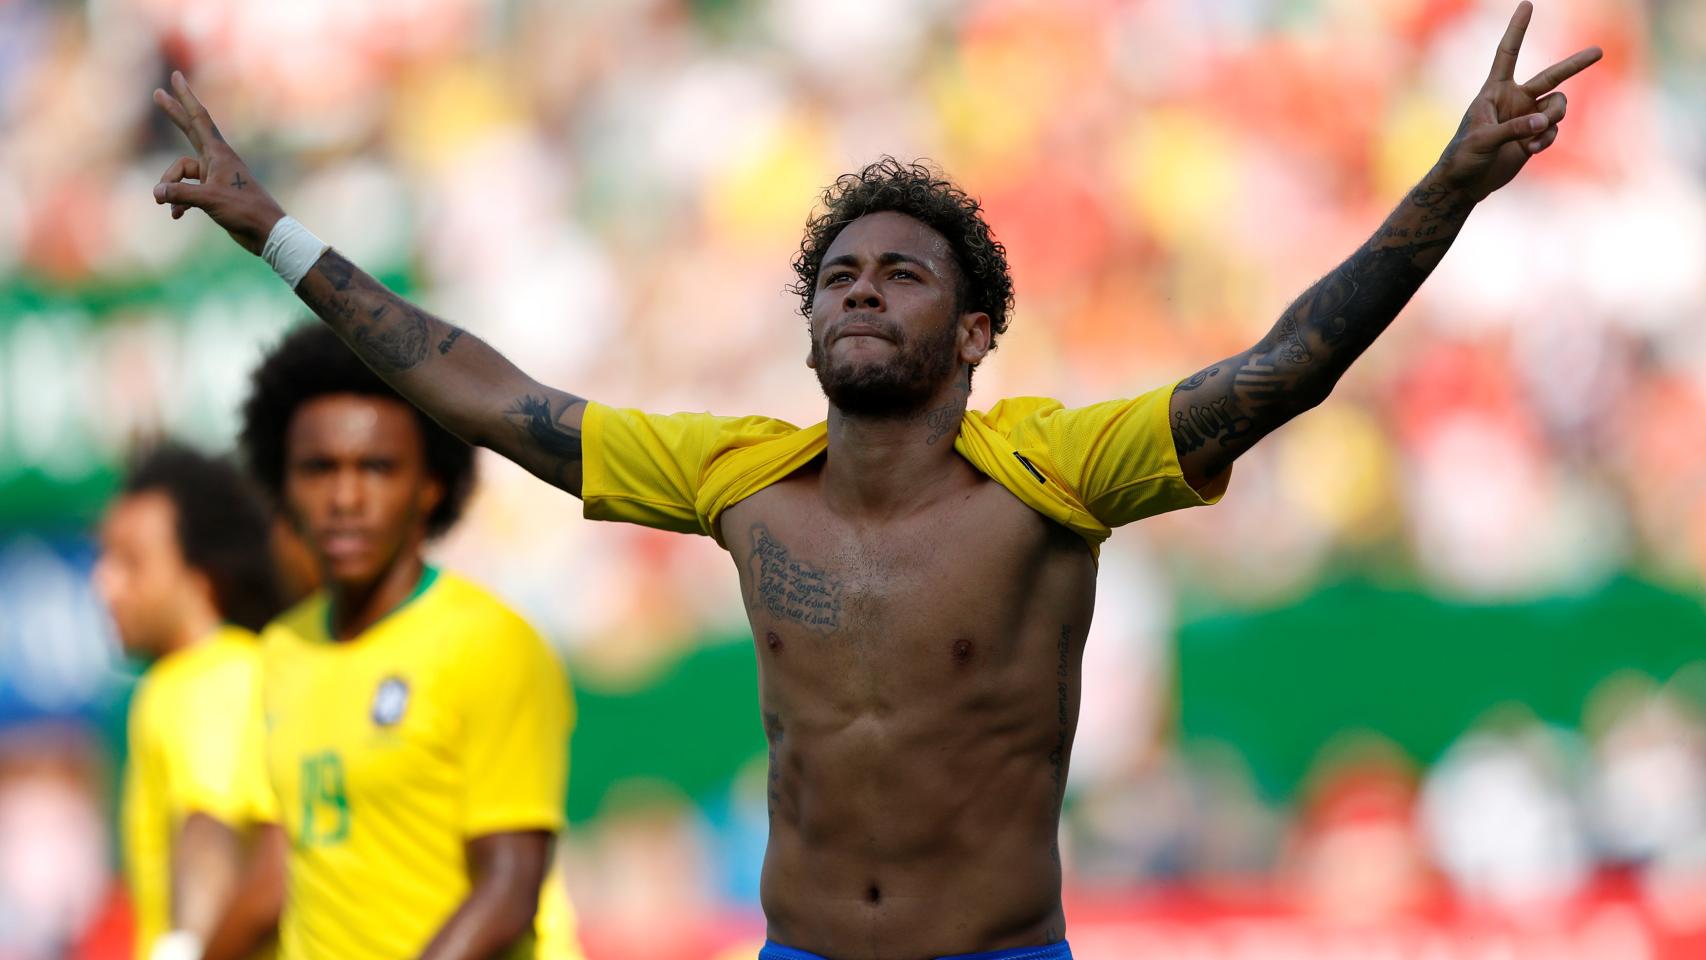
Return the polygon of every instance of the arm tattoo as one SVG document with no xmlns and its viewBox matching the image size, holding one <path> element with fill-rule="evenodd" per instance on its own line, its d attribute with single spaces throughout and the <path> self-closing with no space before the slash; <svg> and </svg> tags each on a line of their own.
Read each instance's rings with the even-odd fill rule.
<svg viewBox="0 0 1706 960">
<path fill-rule="evenodd" d="M 334 251 L 328 251 L 316 267 L 328 280 L 335 290 L 343 291 L 348 289 L 356 269 L 352 263 Z"/>
<path fill-rule="evenodd" d="M 750 529 L 751 552 L 748 562 L 751 573 L 752 594 L 750 605 L 756 611 L 762 611 L 776 618 L 790 620 L 825 636 L 831 634 L 840 626 L 842 609 L 842 583 L 838 576 L 793 558 L 788 547 L 773 536 L 764 524 L 756 524 Z"/>
<path fill-rule="evenodd" d="M 1177 386 L 1177 390 L 1182 391 L 1194 390 L 1204 385 L 1211 378 L 1220 374 L 1220 367 L 1216 365 L 1202 370 L 1183 381 Z"/>
<path fill-rule="evenodd" d="M 402 304 L 396 322 L 386 323 L 385 318 L 390 311 L 388 304 L 380 303 L 368 310 L 369 323 L 353 328 L 351 332 L 353 343 L 359 353 L 382 372 L 402 372 L 413 368 L 427 358 L 426 344 L 429 336 L 429 321 L 425 314 L 408 304 Z"/>
<path fill-rule="evenodd" d="M 296 289 L 303 301 L 331 326 L 372 367 L 381 374 L 395 374 L 411 370 L 427 358 L 431 327 L 436 322 L 428 314 L 392 293 L 333 250 L 328 250 L 312 270 L 325 279 L 325 285 L 303 282 Z"/>
<path fill-rule="evenodd" d="M 557 486 L 578 494 L 581 488 L 583 451 L 582 430 L 562 424 L 561 418 L 577 405 L 584 405 L 586 401 L 568 394 L 558 393 L 555 400 L 547 394 L 525 395 L 517 399 L 505 415 L 528 442 L 528 466 L 538 475 Z"/>
<path fill-rule="evenodd" d="M 582 483 L 582 446 L 577 411 L 586 400 L 538 384 L 481 340 L 407 302 L 333 250 L 326 251 L 297 286 L 297 295 L 364 361 L 411 402 L 468 443 L 491 448 L 544 479 L 579 497 Z"/>
<path fill-rule="evenodd" d="M 1260 438 L 1325 398 L 1346 370 L 1389 325 L 1435 267 L 1464 224 L 1472 204 L 1446 186 L 1429 179 L 1414 189 L 1373 236 L 1348 259 L 1296 299 L 1266 336 L 1247 352 L 1200 371 L 1177 386 L 1170 413 L 1174 443 L 1181 458 L 1191 454 L 1203 478 L 1215 476 Z"/>
</svg>

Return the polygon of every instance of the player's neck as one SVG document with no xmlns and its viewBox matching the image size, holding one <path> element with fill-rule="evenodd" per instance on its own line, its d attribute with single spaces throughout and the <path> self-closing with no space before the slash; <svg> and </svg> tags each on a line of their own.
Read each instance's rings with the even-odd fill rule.
<svg viewBox="0 0 1706 960">
<path fill-rule="evenodd" d="M 208 641 L 221 625 L 222 621 L 217 610 L 209 605 L 197 603 L 195 608 L 186 613 L 165 645 L 166 654 L 171 654 L 198 646 Z"/>
<path fill-rule="evenodd" d="M 865 417 L 845 413 L 831 405 L 827 422 L 828 450 L 823 475 L 824 489 L 833 510 L 882 517 L 904 514 L 937 498 L 943 491 L 942 479 L 964 463 L 953 447 L 969 399 L 969 384 L 963 380 L 945 385 L 925 406 L 911 413 L 890 417 Z"/>
<path fill-rule="evenodd" d="M 379 577 L 368 583 L 353 584 L 328 581 L 327 591 L 329 606 L 328 624 L 333 640 L 344 641 L 357 637 L 410 598 L 425 572 L 425 565 L 417 549 L 404 549 Z"/>
</svg>

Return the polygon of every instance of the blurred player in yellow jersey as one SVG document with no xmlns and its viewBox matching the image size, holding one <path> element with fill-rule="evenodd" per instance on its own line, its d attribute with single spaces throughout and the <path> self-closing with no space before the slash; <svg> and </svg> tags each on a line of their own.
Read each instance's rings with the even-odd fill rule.
<svg viewBox="0 0 1706 960">
<path fill-rule="evenodd" d="M 255 766 L 255 814 L 275 816 L 289 838 L 288 891 L 279 933 L 285 958 L 447 958 L 575 956 L 566 896 L 560 884 L 545 885 L 563 812 L 572 710 L 564 671 L 542 638 L 515 613 L 474 583 L 423 563 L 423 544 L 455 523 L 473 483 L 473 450 L 401 400 L 327 329 L 318 325 L 294 331 L 261 362 L 245 407 L 241 445 L 252 469 L 293 521 L 318 565 L 322 587 L 263 631 L 262 763 Z"/>
<path fill-rule="evenodd" d="M 136 958 L 150 960 L 196 957 L 240 881 L 248 851 L 261 851 L 256 824 L 246 815 L 239 780 L 244 725 L 258 694 L 259 649 L 254 633 L 281 607 L 269 546 L 270 517 L 262 501 L 233 464 L 167 444 L 140 458 L 103 521 L 95 579 L 127 652 L 151 661 L 131 704 L 121 818 L 126 868 L 136 915 Z M 255 936 L 234 940 L 234 955 L 254 954 Z"/>
</svg>

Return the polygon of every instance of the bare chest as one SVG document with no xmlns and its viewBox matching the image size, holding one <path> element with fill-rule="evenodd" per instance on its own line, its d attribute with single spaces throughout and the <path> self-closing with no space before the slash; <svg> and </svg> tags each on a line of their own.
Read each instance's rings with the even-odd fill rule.
<svg viewBox="0 0 1706 960">
<path fill-rule="evenodd" d="M 916 657 L 930 659 L 994 655 L 1012 646 L 1031 620 L 1058 621 L 1064 608 L 1088 607 L 1095 569 L 1083 540 L 1035 513 L 993 482 L 986 482 L 900 521 L 855 522 L 829 512 L 811 484 L 777 485 L 735 506 L 722 517 L 723 535 L 738 569 L 745 603 L 760 649 L 793 644 L 818 663 L 875 659 L 888 666 L 904 665 Z"/>
</svg>

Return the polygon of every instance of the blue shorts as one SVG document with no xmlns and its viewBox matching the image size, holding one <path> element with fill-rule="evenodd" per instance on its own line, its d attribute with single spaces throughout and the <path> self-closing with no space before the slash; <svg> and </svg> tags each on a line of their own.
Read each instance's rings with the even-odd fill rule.
<svg viewBox="0 0 1706 960">
<path fill-rule="evenodd" d="M 935 960 L 1073 960 L 1067 940 L 1045 946 L 1025 947 L 996 951 L 954 955 L 950 957 L 940 957 Z M 759 955 L 759 960 L 829 960 L 816 954 L 767 941 Z"/>
</svg>

